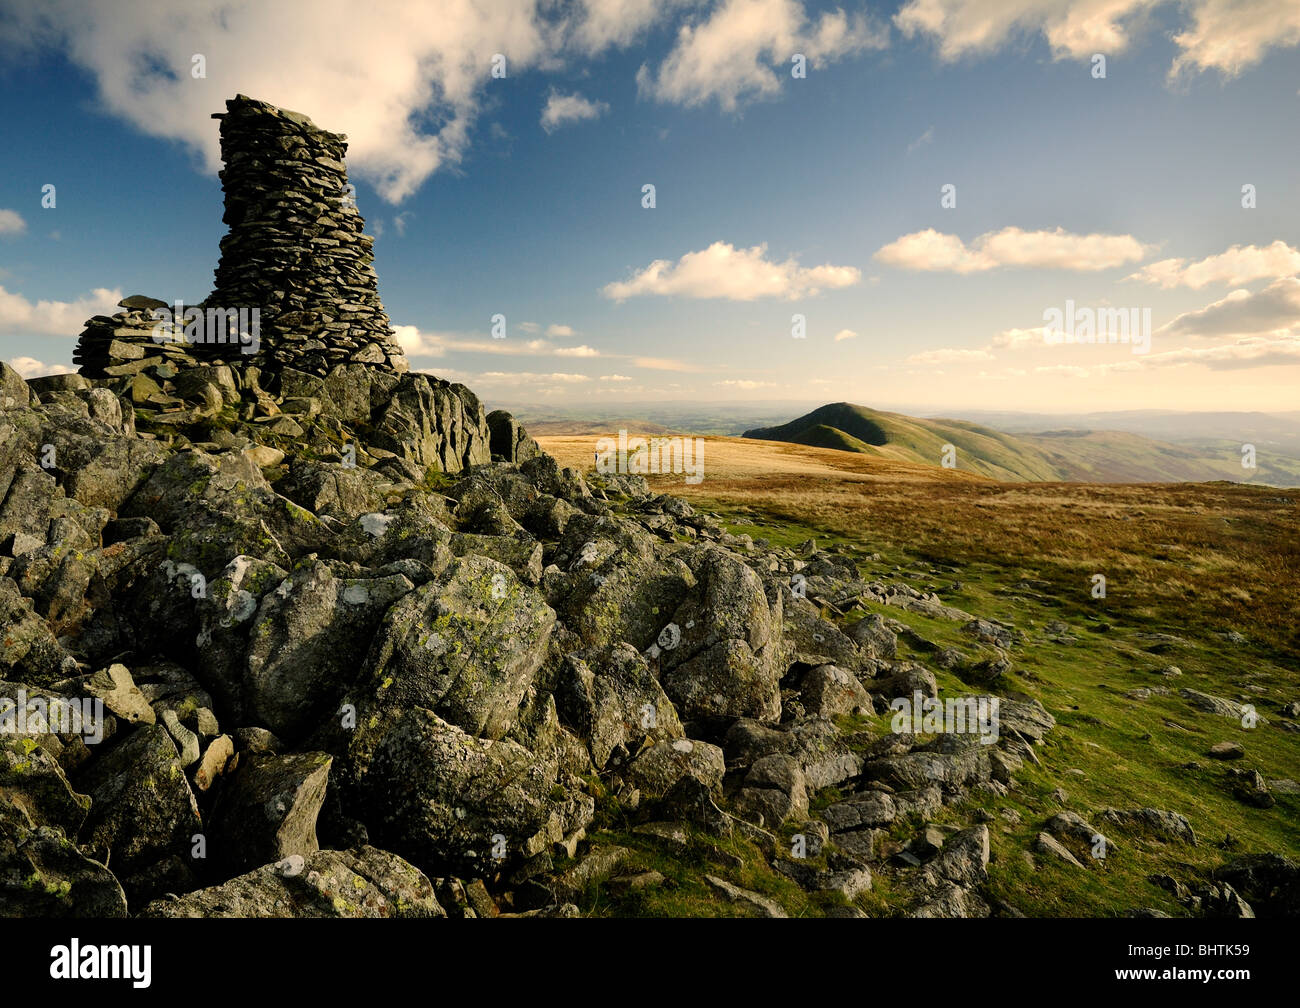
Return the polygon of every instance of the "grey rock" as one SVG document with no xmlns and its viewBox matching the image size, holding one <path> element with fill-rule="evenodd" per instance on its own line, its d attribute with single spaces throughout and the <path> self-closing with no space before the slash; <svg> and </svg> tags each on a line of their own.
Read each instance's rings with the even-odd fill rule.
<svg viewBox="0 0 1300 1008">
<path fill-rule="evenodd" d="M 1109 808 L 1101 811 L 1100 816 L 1103 820 L 1122 829 L 1135 834 L 1150 836 L 1163 841 L 1183 842 L 1194 846 L 1196 842 L 1192 827 L 1186 817 L 1178 813 L 1150 808 L 1123 810 Z"/>
<path fill-rule="evenodd" d="M 143 917 L 296 918 L 300 917 L 361 918 L 426 918 L 447 916 L 435 896 L 431 881 L 416 868 L 391 853 L 367 846 L 351 851 L 318 851 L 306 856 L 291 856 L 276 864 L 266 865 L 223 884 L 172 899 L 160 899 L 146 906 Z"/>
<path fill-rule="evenodd" d="M 318 850 L 316 826 L 328 781 L 331 758 L 328 754 L 311 752 L 288 755 L 254 755 L 241 759 L 237 771 L 224 784 L 209 820 L 218 858 L 228 870 L 238 873 L 294 855 L 306 856 Z"/>
<path fill-rule="evenodd" d="M 788 913 L 777 902 L 752 891 L 744 889 L 715 876 L 705 874 L 705 880 L 713 891 L 729 903 L 746 911 L 749 916 L 765 918 L 788 918 Z"/>
<path fill-rule="evenodd" d="M 89 854 L 122 875 L 141 869 L 172 853 L 188 860 L 193 836 L 201 831 L 198 810 L 172 740 L 161 725 L 150 725 L 137 728 L 73 779 L 77 787 L 92 798 L 92 807 L 81 833 L 82 847 Z"/>
</svg>

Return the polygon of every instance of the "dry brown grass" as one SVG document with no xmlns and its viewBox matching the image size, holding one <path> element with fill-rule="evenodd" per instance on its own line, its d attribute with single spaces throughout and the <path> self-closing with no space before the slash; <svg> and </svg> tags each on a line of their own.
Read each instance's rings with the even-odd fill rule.
<svg viewBox="0 0 1300 1008">
<path fill-rule="evenodd" d="M 1008 585 L 1028 576 L 1060 583 L 1086 585 L 1093 572 L 1107 575 L 1109 595 L 1126 605 L 1133 619 L 1175 629 L 1190 619 L 1214 629 L 1236 629 L 1270 641 L 1293 660 L 1300 652 L 1296 600 L 1300 595 L 1300 493 L 1234 484 L 1108 484 L 1002 483 L 959 472 L 777 442 L 711 437 L 704 440 L 704 482 L 691 486 L 680 476 L 649 477 L 654 488 L 729 514 L 757 513 L 860 541 L 871 548 L 895 550 L 927 559 L 990 564 L 1000 570 Z M 591 471 L 595 436 L 541 438 L 541 445 L 564 464 Z"/>
</svg>

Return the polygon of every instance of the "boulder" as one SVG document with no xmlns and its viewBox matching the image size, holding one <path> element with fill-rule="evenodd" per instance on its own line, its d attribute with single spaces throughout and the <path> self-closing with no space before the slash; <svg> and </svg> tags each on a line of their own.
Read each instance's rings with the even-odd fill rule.
<svg viewBox="0 0 1300 1008">
<path fill-rule="evenodd" d="M 274 864 L 266 865 L 217 886 L 178 897 L 157 900 L 146 906 L 141 916 L 153 918 L 285 918 L 316 917 L 343 918 L 426 918 L 447 916 L 435 897 L 432 883 L 422 872 L 393 854 L 368 846 L 349 851 L 317 851 L 307 855 L 292 855 Z"/>
<path fill-rule="evenodd" d="M 522 700 L 544 660 L 557 617 L 537 590 L 521 582 L 507 566 L 487 558 L 471 555 L 452 562 L 437 579 L 414 590 L 389 609 L 375 635 L 357 694 L 367 709 L 424 707 L 477 737 L 500 739 L 513 727 Z"/>
<path fill-rule="evenodd" d="M 115 872 L 123 876 L 174 853 L 188 861 L 193 837 L 201 831 L 198 809 L 172 739 L 160 724 L 140 726 L 92 762 L 74 780 L 77 788 L 92 797 L 91 809 L 81 832 L 81 847 L 98 861 L 112 865 Z"/>
<path fill-rule="evenodd" d="M 311 752 L 286 755 L 253 755 L 241 759 L 237 771 L 224 783 L 210 817 L 213 849 L 225 869 L 237 873 L 294 855 L 308 856 L 319 849 L 315 827 L 324 799 L 332 758 L 325 753 Z"/>
<path fill-rule="evenodd" d="M 369 650 L 375 634 L 390 607 L 415 587 L 403 574 L 371 578 L 337 578 L 326 563 L 309 556 L 298 564 L 275 590 L 263 596 L 250 628 L 242 697 L 252 720 L 288 740 L 306 734 L 335 703 Z"/>
</svg>

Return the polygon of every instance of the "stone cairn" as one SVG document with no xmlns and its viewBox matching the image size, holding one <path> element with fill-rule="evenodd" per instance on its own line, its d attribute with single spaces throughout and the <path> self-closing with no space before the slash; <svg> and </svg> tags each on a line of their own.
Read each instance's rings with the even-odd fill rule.
<svg viewBox="0 0 1300 1008">
<path fill-rule="evenodd" d="M 128 376 L 147 370 L 160 369 L 163 377 L 170 377 L 182 370 L 208 363 L 234 363 L 240 356 L 240 349 L 234 345 L 217 346 L 168 340 L 159 342 L 154 339 L 155 328 L 160 323 L 154 311 L 166 310 L 168 320 L 174 316 L 177 306 L 143 295 L 132 295 L 118 303 L 125 310 L 113 316 L 96 315 L 87 321 L 74 351 L 73 360 L 83 375 L 90 378 L 107 378 Z"/>
<path fill-rule="evenodd" d="M 307 117 L 239 94 L 219 113 L 225 199 L 224 223 L 231 229 L 223 239 L 213 292 L 198 308 L 259 312 L 256 354 L 247 354 L 235 343 L 155 341 L 153 309 L 170 305 L 138 294 L 121 302 L 126 312 L 89 319 L 73 359 L 88 377 L 112 377 L 134 373 L 157 363 L 255 363 L 265 372 L 287 367 L 322 376 L 339 364 L 364 363 L 403 373 L 408 369 L 378 294 L 371 237 L 362 233 L 364 222 L 350 194 L 345 164 L 346 136 L 318 129 Z"/>
</svg>

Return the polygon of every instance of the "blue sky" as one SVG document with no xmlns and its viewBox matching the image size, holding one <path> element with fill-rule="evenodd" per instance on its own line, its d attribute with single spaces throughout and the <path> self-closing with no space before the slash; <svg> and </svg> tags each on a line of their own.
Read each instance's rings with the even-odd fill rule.
<svg viewBox="0 0 1300 1008">
<path fill-rule="evenodd" d="M 921 0 L 865 5 L 736 0 L 700 3 L 600 0 L 563 7 L 510 0 L 440 7 L 395 3 L 292 2 L 95 4 L 0 1 L 0 355 L 32 375 L 68 367 L 82 321 L 131 293 L 193 300 L 208 294 L 222 231 L 213 113 L 237 91 L 293 108 L 350 137 L 349 167 L 375 244 L 381 296 L 415 367 L 467 383 L 490 403 L 807 400 L 947 410 L 1300 409 L 1300 49 L 1300 6 L 1292 0 L 1018 0 Z M 1082 309 L 1150 309 L 1150 344 L 1047 343 L 1043 313 L 1069 300 Z M 506 316 L 506 339 L 490 338 L 491 316 Z M 807 77 L 792 77 L 792 54 L 807 56 Z M 56 185 L 56 207 L 41 208 L 43 185 Z M 943 185 L 956 186 L 956 207 L 939 205 Z M 506 77 L 490 76 L 494 54 L 505 55 Z M 641 206 L 644 184 L 655 185 L 655 208 Z M 1094 77 L 1094 52 L 1106 55 L 1105 78 Z M 1242 185 L 1254 186 L 1256 207 L 1243 207 Z M 792 336 L 792 316 L 805 317 L 805 338 Z"/>
</svg>

